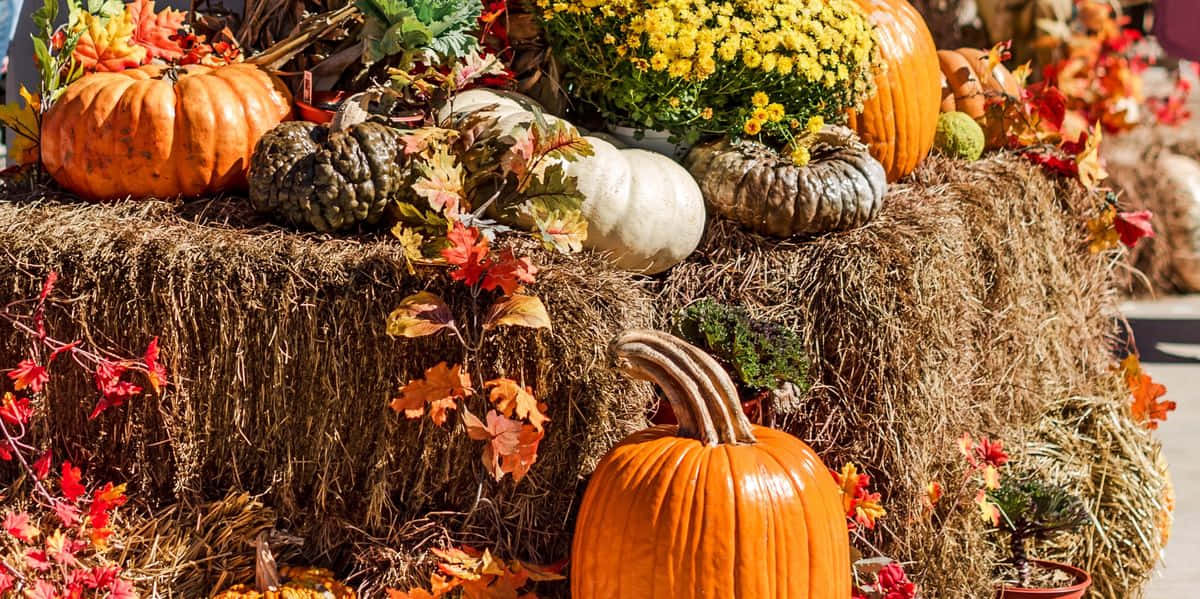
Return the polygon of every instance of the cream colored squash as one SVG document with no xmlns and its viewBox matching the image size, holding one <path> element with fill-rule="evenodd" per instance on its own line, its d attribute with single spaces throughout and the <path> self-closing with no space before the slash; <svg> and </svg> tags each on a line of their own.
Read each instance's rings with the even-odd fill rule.
<svg viewBox="0 0 1200 599">
<path fill-rule="evenodd" d="M 585 198 L 581 210 L 589 225 L 585 247 L 610 254 L 616 267 L 648 274 L 659 273 L 682 261 L 696 249 L 703 233 L 706 215 L 703 197 L 697 183 L 685 169 L 666 156 L 638 149 L 619 149 L 599 137 L 584 136 L 593 148 L 594 155 L 563 164 L 566 174 L 577 179 L 578 188 Z M 477 89 L 461 93 L 438 114 L 443 122 L 453 114 L 463 114 L 486 109 L 498 117 L 499 135 L 510 133 L 533 120 L 534 101 L 517 94 Z M 545 114 L 546 121 L 553 123 L 561 120 Z"/>
</svg>

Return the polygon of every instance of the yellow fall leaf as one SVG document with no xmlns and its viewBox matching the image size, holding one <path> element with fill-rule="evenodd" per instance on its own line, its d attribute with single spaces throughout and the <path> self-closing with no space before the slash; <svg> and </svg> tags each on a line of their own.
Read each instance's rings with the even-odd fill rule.
<svg viewBox="0 0 1200 599">
<path fill-rule="evenodd" d="M 1080 181 L 1089 189 L 1095 188 L 1100 182 L 1107 178 L 1108 174 L 1101 163 L 1098 149 L 1102 139 L 1102 127 L 1097 125 L 1087 141 L 1083 150 L 1076 158 Z"/>
<path fill-rule="evenodd" d="M 38 148 L 40 133 L 38 114 L 40 107 L 40 99 L 36 94 L 32 94 L 22 85 L 20 89 L 20 94 L 23 100 L 23 105 L 16 102 L 11 102 L 0 106 L 0 124 L 16 132 L 16 138 L 10 141 L 8 149 L 9 156 L 21 165 L 35 163 L 39 159 Z"/>
<path fill-rule="evenodd" d="M 531 328 L 551 328 L 550 318 L 543 303 L 538 297 L 515 293 L 493 305 L 484 326 L 485 330 L 500 326 L 521 326 Z"/>
</svg>

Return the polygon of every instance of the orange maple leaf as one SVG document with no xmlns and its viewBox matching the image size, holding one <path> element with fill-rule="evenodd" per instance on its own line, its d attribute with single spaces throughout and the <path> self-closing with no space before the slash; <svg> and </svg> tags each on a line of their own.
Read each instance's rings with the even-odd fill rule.
<svg viewBox="0 0 1200 599">
<path fill-rule="evenodd" d="M 514 417 L 527 419 L 538 432 L 543 431 L 545 422 L 550 421 L 543 412 L 544 404 L 540 404 L 534 396 L 530 387 L 521 387 L 516 381 L 506 378 L 498 378 L 484 383 L 485 388 L 491 389 L 489 397 L 492 402 L 503 415 L 510 418 Z"/>
<path fill-rule="evenodd" d="M 393 399 L 389 405 L 396 412 L 403 412 L 408 419 L 416 419 L 423 416 L 427 403 L 431 420 L 440 426 L 447 420 L 449 410 L 457 409 L 457 401 L 473 393 L 469 376 L 457 365 L 450 367 L 445 362 L 441 362 L 426 370 L 424 378 L 412 380 L 400 389 L 401 396 Z"/>
<path fill-rule="evenodd" d="M 464 411 L 463 416 L 469 436 L 475 440 L 483 440 L 488 442 L 483 451 L 482 459 L 486 469 L 498 481 L 506 474 L 511 474 L 517 483 L 524 477 L 537 458 L 537 450 L 544 433 L 527 424 L 506 417 L 495 410 L 490 410 L 486 417 L 486 424 L 469 412 Z"/>
<path fill-rule="evenodd" d="M 1158 422 L 1166 420 L 1169 412 L 1176 409 L 1176 403 L 1172 401 L 1158 401 L 1159 398 L 1166 394 L 1166 386 L 1155 382 L 1148 374 L 1140 373 L 1134 383 L 1131 390 L 1132 394 L 1131 415 L 1136 421 L 1143 422 L 1148 429 L 1157 429 Z"/>
</svg>

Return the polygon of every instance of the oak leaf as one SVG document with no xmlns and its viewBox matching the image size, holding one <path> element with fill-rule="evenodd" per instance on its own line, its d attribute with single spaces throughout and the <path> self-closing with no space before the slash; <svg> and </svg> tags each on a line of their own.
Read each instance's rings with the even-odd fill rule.
<svg viewBox="0 0 1200 599">
<path fill-rule="evenodd" d="M 392 337 L 415 338 L 434 334 L 446 329 L 455 329 L 455 323 L 449 307 L 441 297 L 427 291 L 423 291 L 405 297 L 387 318 L 387 334 Z"/>
<path fill-rule="evenodd" d="M 140 47 L 145 48 L 148 60 L 157 58 L 167 61 L 181 58 L 185 52 L 176 38 L 178 30 L 185 25 L 187 13 L 167 7 L 156 13 L 154 0 L 135 0 L 128 4 L 126 8 L 135 27 L 131 34 L 132 41 Z"/>
<path fill-rule="evenodd" d="M 450 246 L 442 250 L 441 254 L 448 263 L 458 267 L 450 273 L 452 279 L 461 281 L 467 285 L 475 285 L 482 279 L 490 266 L 490 249 L 487 239 L 481 236 L 478 229 L 471 227 L 467 227 L 460 222 L 456 221 L 447 236 Z"/>
<path fill-rule="evenodd" d="M 1159 398 L 1166 394 L 1166 386 L 1155 382 L 1150 376 L 1141 372 L 1133 383 L 1131 390 L 1132 395 L 1131 414 L 1135 421 L 1142 422 L 1148 429 L 1158 429 L 1158 422 L 1167 420 L 1168 413 L 1176 409 L 1176 403 L 1172 401 L 1159 401 Z"/>
<path fill-rule="evenodd" d="M 408 419 L 421 418 L 428 404 L 431 420 L 440 426 L 447 420 L 448 411 L 457 408 L 457 401 L 473 393 L 469 376 L 457 365 L 450 367 L 445 362 L 441 362 L 426 370 L 424 378 L 412 380 L 400 389 L 400 397 L 393 399 L 389 406 L 396 412 L 403 412 Z"/>
<path fill-rule="evenodd" d="M 464 173 L 460 164 L 445 148 L 438 148 L 428 159 L 417 164 L 420 175 L 411 187 L 414 193 L 426 200 L 430 207 L 452 218 L 458 215 L 461 204 L 465 199 L 463 186 L 464 180 Z"/>
<path fill-rule="evenodd" d="M 496 302 L 490 310 L 484 325 L 485 330 L 500 326 L 519 326 L 531 328 L 552 328 L 549 316 L 544 305 L 538 297 L 515 293 L 508 297 Z"/>
<path fill-rule="evenodd" d="M 530 387 L 522 387 L 514 380 L 507 378 L 499 378 L 484 383 L 485 388 L 490 389 L 489 397 L 494 406 L 506 417 L 525 418 L 539 432 L 543 430 L 545 422 L 550 421 L 541 410 L 542 406 L 534 396 Z"/>
<path fill-rule="evenodd" d="M 517 258 L 511 249 L 506 248 L 501 253 L 499 259 L 490 265 L 483 279 L 481 287 L 486 290 L 500 289 L 504 295 L 511 295 L 524 283 L 533 283 L 538 270 L 529 257 Z"/>
</svg>

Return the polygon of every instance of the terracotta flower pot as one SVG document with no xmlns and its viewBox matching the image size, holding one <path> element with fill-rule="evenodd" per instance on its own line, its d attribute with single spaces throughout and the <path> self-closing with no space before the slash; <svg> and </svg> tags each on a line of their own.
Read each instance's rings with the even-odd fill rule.
<svg viewBox="0 0 1200 599">
<path fill-rule="evenodd" d="M 1051 589 L 1004 587 L 997 592 L 997 599 L 1081 599 L 1091 584 L 1090 575 L 1085 571 L 1069 565 L 1043 560 L 1030 560 L 1033 564 L 1044 569 L 1051 569 L 1063 571 L 1073 576 L 1076 582 L 1070 586 Z"/>
<path fill-rule="evenodd" d="M 339 91 L 319 91 L 312 94 L 312 103 L 306 103 L 299 99 L 295 100 L 298 115 L 300 119 L 319 124 L 330 123 L 336 111 L 336 106 L 353 94 L 347 92 Z M 412 127 L 418 125 L 423 119 L 425 115 L 418 113 L 413 114 L 391 117 L 391 125 L 398 127 Z"/>
</svg>

